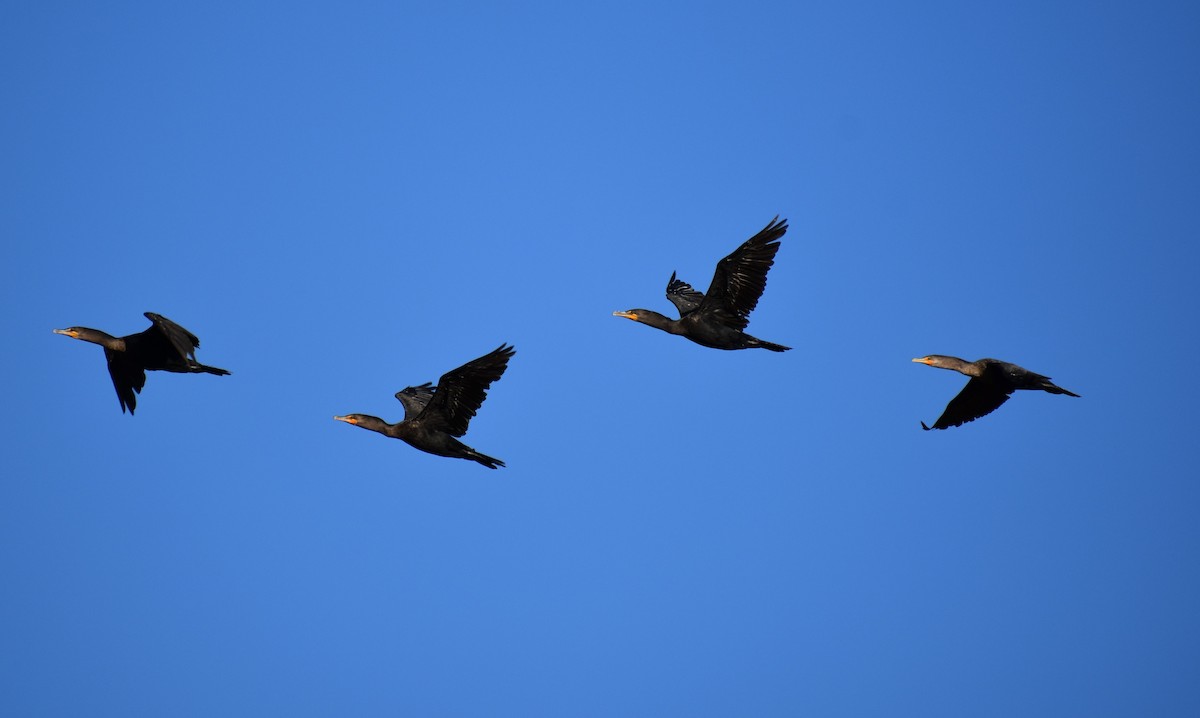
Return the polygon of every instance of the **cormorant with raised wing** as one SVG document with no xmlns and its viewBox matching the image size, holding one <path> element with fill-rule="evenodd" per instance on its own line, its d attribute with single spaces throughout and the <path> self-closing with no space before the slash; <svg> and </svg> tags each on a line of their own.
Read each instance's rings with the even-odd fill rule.
<svg viewBox="0 0 1200 718">
<path fill-rule="evenodd" d="M 728 350 L 762 348 L 777 352 L 788 351 L 788 347 L 758 339 L 744 332 L 748 324 L 748 317 L 765 289 L 767 273 L 773 264 L 780 240 L 787 230 L 787 221 L 776 216 L 767 226 L 718 263 L 707 293 L 701 293 L 672 274 L 666 289 L 666 296 L 679 310 L 681 319 L 675 320 L 648 309 L 635 309 L 614 312 L 614 316 L 621 316 L 691 340 L 706 347 Z"/>
<path fill-rule="evenodd" d="M 195 350 L 201 344 L 196 336 L 176 323 L 156 313 L 145 312 L 144 316 L 151 320 L 152 326 L 143 332 L 122 337 L 115 337 L 99 330 L 82 327 L 52 330 L 56 333 L 103 346 L 109 372 L 123 412 L 127 409 L 132 416 L 136 407 L 136 398 L 146 383 L 146 370 L 158 370 L 178 373 L 208 373 L 216 375 L 230 375 L 229 371 L 199 363 L 195 358 Z"/>
<path fill-rule="evenodd" d="M 332 417 L 337 420 L 399 439 L 418 449 L 435 455 L 473 460 L 491 469 L 506 466 L 503 461 L 483 454 L 457 440 L 466 433 L 470 421 L 484 401 L 490 385 L 501 377 L 515 351 L 513 347 L 502 345 L 491 352 L 443 375 L 435 388 L 429 383 L 408 387 L 394 394 L 405 408 L 405 418 L 394 425 L 374 416 L 357 414 Z"/>
</svg>

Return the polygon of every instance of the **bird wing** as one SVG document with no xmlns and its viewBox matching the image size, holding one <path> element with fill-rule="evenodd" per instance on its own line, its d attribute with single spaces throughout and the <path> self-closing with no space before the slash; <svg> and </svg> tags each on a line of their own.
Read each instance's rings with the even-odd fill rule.
<svg viewBox="0 0 1200 718">
<path fill-rule="evenodd" d="M 681 318 L 699 307 L 704 298 L 704 294 L 696 290 L 689 284 L 676 278 L 676 274 L 673 272 L 666 289 L 666 296 L 679 310 Z"/>
<path fill-rule="evenodd" d="M 515 351 L 513 347 L 502 345 L 491 352 L 445 374 L 440 378 L 431 398 L 418 418 L 431 429 L 443 431 L 455 437 L 461 437 L 466 433 L 469 422 L 486 398 L 487 391 L 491 384 L 501 377 Z"/>
<path fill-rule="evenodd" d="M 767 273 L 773 264 L 774 258 L 780 246 L 778 242 L 787 231 L 787 220 L 780 220 L 777 215 L 767 226 L 718 263 L 712 282 L 698 310 L 706 313 L 727 326 L 738 331 L 744 330 L 748 323 L 748 316 L 756 306 L 765 288 Z"/>
<path fill-rule="evenodd" d="M 181 326 L 161 315 L 145 311 L 144 316 L 152 321 L 154 327 L 165 336 L 174 350 L 178 353 L 180 358 L 185 360 L 190 356 L 194 361 L 195 357 L 194 351 L 201 344 L 196 336 Z"/>
<path fill-rule="evenodd" d="M 109 373 L 120 403 L 123 414 L 127 408 L 130 414 L 134 414 L 136 406 L 136 393 L 140 393 L 145 384 L 146 375 L 143 367 L 136 362 L 131 361 L 123 352 L 116 352 L 104 348 Z"/>
<path fill-rule="evenodd" d="M 960 426 L 991 413 L 1008 400 L 1012 392 L 1011 388 L 1006 388 L 984 378 L 972 378 L 960 392 L 951 400 L 942 414 L 931 428 L 940 429 Z"/>
<path fill-rule="evenodd" d="M 435 389 L 430 381 L 418 386 L 410 386 L 396 393 L 395 397 L 401 402 L 405 410 L 405 420 L 415 419 L 425 408 L 434 395 Z"/>
</svg>

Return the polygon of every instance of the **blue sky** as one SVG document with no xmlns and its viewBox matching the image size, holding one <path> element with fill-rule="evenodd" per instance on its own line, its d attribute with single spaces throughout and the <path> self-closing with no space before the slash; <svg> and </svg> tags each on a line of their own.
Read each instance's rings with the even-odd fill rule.
<svg viewBox="0 0 1200 718">
<path fill-rule="evenodd" d="M 1200 13 L 1188 3 L 746 3 L 726 4 L 283 4 L 39 3 L 8 7 L 0 24 L 2 295 L 8 401 L 0 489 L 0 710 L 5 715 L 883 716 L 1196 715 L 1200 643 L 1194 358 L 1200 141 Z M 715 352 L 610 315 L 620 308 L 672 309 L 662 293 L 671 271 L 703 290 L 717 261 L 779 213 L 792 225 L 748 330 L 793 352 Z M 332 421 L 333 414 L 403 415 L 393 392 L 438 376 L 508 341 L 518 353 L 471 425 L 467 443 L 509 464 L 495 473 Z M 229 378 L 151 373 L 134 418 L 121 414 L 99 348 L 51 334 L 73 324 L 126 334 L 144 329 L 143 311 L 161 312 L 201 336 L 200 360 L 233 371 Z M 1023 392 L 994 414 L 957 430 L 924 433 L 965 379 L 909 362 L 928 353 L 1003 358 L 1049 376 L 1082 399 Z"/>
</svg>

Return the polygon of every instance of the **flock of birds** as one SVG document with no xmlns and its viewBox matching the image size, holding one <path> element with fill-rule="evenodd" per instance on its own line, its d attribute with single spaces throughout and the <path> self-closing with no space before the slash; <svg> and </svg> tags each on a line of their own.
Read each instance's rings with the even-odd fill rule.
<svg viewBox="0 0 1200 718">
<path fill-rule="evenodd" d="M 619 316 L 686 338 L 705 347 L 727 350 L 761 348 L 780 353 L 791 348 L 756 338 L 745 332 L 751 313 L 765 289 L 767 276 L 788 226 L 778 217 L 718 263 L 707 293 L 701 293 L 672 274 L 665 293 L 681 315 L 677 320 L 644 308 L 613 312 Z M 375 416 L 361 414 L 335 415 L 333 419 L 399 439 L 418 449 L 439 456 L 472 460 L 492 469 L 505 466 L 503 461 L 481 453 L 459 441 L 482 404 L 492 383 L 502 376 L 516 349 L 504 345 L 441 376 L 436 386 L 428 382 L 403 389 L 395 395 L 404 407 L 404 419 L 392 425 Z M 152 325 L 144 331 L 119 338 L 85 326 L 55 329 L 55 333 L 103 346 L 108 369 L 123 412 L 135 413 L 137 396 L 144 387 L 148 370 L 229 375 L 227 370 L 202 364 L 194 358 L 200 339 L 180 325 L 158 314 L 145 312 Z M 923 430 L 953 428 L 987 415 L 1005 403 L 1015 390 L 1038 390 L 1075 397 L 1080 396 L 1054 384 L 1049 378 L 1008 362 L 987 358 L 971 362 L 951 356 L 931 355 L 911 360 L 937 368 L 953 370 L 971 377 L 963 389 L 950 402 L 932 427 L 920 422 Z"/>
</svg>

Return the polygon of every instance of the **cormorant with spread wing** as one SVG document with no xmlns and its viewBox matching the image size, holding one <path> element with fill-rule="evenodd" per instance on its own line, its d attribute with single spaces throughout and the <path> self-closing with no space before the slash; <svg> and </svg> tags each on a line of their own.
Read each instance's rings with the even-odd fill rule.
<svg viewBox="0 0 1200 718">
<path fill-rule="evenodd" d="M 707 293 L 701 293 L 672 274 L 666 289 L 666 296 L 680 311 L 680 319 L 674 320 L 651 310 L 635 309 L 614 312 L 614 316 L 621 316 L 691 340 L 706 347 L 728 350 L 762 348 L 777 352 L 788 351 L 788 347 L 758 339 L 744 332 L 748 324 L 748 317 L 765 289 L 767 273 L 773 264 L 780 240 L 787 230 L 787 221 L 776 216 L 766 227 L 718 263 Z"/>
<path fill-rule="evenodd" d="M 109 372 L 123 412 L 127 409 L 132 416 L 136 407 L 136 396 L 145 386 L 147 370 L 159 370 L 178 373 L 208 373 L 216 375 L 230 375 L 228 370 L 200 364 L 195 358 L 195 349 L 199 347 L 199 339 L 186 329 L 159 314 L 145 311 L 144 316 L 151 320 L 152 326 L 143 332 L 118 338 L 99 330 L 82 327 L 52 330 L 56 333 L 103 346 Z"/>
<path fill-rule="evenodd" d="M 932 427 L 920 422 L 924 430 L 956 427 L 989 414 L 1006 402 L 1015 390 L 1041 390 L 1054 394 L 1063 394 L 1074 397 L 1080 396 L 1053 384 L 1050 378 L 1027 370 L 1015 364 L 989 358 L 968 362 L 959 358 L 941 355 L 930 355 L 912 360 L 932 367 L 953 370 L 971 377 L 965 387 L 949 403 L 941 416 Z"/>
<path fill-rule="evenodd" d="M 503 461 L 483 454 L 457 440 L 467 432 L 469 422 L 483 403 L 490 385 L 501 377 L 515 351 L 513 347 L 502 345 L 491 352 L 443 375 L 435 388 L 429 383 L 408 387 L 395 394 L 406 410 L 404 420 L 392 425 L 377 417 L 362 414 L 336 415 L 334 419 L 402 440 L 415 448 L 435 455 L 473 460 L 491 469 L 506 466 Z"/>
</svg>

